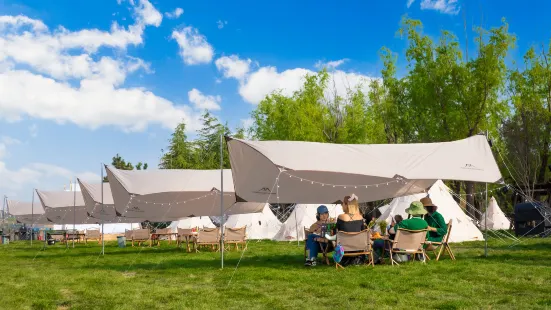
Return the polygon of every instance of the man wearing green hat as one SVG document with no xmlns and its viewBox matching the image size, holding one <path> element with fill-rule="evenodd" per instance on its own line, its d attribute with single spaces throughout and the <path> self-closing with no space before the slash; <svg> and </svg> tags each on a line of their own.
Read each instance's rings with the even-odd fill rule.
<svg viewBox="0 0 551 310">
<path fill-rule="evenodd" d="M 410 204 L 410 206 L 404 211 L 411 216 L 411 218 L 403 220 L 394 227 L 392 227 L 390 233 L 395 234 L 398 229 L 401 228 L 411 230 L 422 230 L 428 228 L 428 223 L 422 218 L 427 212 L 423 205 L 420 201 L 415 201 Z"/>
</svg>

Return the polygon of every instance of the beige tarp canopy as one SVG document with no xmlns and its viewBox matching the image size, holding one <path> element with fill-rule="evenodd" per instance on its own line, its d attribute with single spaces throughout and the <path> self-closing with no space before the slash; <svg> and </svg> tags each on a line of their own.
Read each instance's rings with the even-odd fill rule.
<svg viewBox="0 0 551 310">
<path fill-rule="evenodd" d="M 106 166 L 106 170 L 114 201 L 116 211 L 122 216 L 132 218 L 175 220 L 186 217 L 205 216 L 220 216 L 220 196 L 221 170 L 179 170 L 175 169 L 165 170 L 119 170 L 115 168 Z M 224 209 L 226 214 L 235 214 L 261 212 L 265 204 L 260 203 L 236 203 L 231 170 L 224 170 Z"/>
<path fill-rule="evenodd" d="M 95 224 L 99 222 L 99 220 L 90 217 L 87 212 L 81 192 L 59 191 L 44 191 L 36 190 L 43 207 L 45 211 L 45 215 L 47 219 L 56 224 Z"/>
<path fill-rule="evenodd" d="M 143 219 L 129 218 L 118 216 L 115 207 L 110 185 L 107 183 L 103 183 L 103 195 L 101 184 L 97 183 L 88 183 L 81 180 L 77 179 L 82 192 L 83 199 L 85 204 L 88 215 L 98 220 L 102 220 L 106 223 L 134 223 L 143 221 Z"/>
<path fill-rule="evenodd" d="M 9 214 L 15 217 L 17 222 L 25 224 L 34 224 L 32 225 L 41 224 L 51 224 L 51 222 L 45 217 L 43 208 L 39 202 L 34 203 L 34 207 L 31 202 L 26 202 L 11 200 L 7 199 L 7 204 L 8 214 Z"/>
<path fill-rule="evenodd" d="M 501 175 L 485 136 L 480 135 L 453 142 L 413 144 L 391 144 L 355 145 L 286 141 L 251 141 L 227 138 L 236 194 L 238 201 L 249 201 L 277 203 L 327 203 L 334 202 L 351 193 L 355 193 L 361 202 L 373 201 L 423 192 L 439 179 L 484 182 L 497 182 L 501 180 Z"/>
</svg>

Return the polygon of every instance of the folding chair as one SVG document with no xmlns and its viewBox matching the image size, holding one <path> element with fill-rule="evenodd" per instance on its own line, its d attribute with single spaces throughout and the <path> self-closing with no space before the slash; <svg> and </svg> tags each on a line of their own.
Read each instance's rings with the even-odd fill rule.
<svg viewBox="0 0 551 310">
<path fill-rule="evenodd" d="M 177 243 L 178 247 L 180 247 L 182 243 L 182 239 L 185 239 L 186 243 L 187 252 L 190 252 L 189 242 L 193 240 L 192 239 L 194 234 L 192 229 L 184 229 L 178 228 L 177 231 L 178 232 L 177 237 Z"/>
<path fill-rule="evenodd" d="M 369 260 L 367 264 L 374 266 L 373 252 L 372 248 L 371 233 L 369 228 L 360 232 L 350 232 L 338 231 L 336 240 L 337 244 L 343 246 L 344 253 L 344 257 L 351 257 L 365 255 L 369 255 Z M 345 269 L 340 263 L 336 263 L 336 269 L 340 268 Z"/>
<path fill-rule="evenodd" d="M 419 230 L 410 230 L 399 228 L 393 241 L 392 246 L 390 252 L 390 258 L 393 266 L 395 264 L 399 265 L 399 263 L 394 259 L 393 254 L 405 254 L 412 255 L 419 254 L 423 255 L 423 263 L 425 263 L 425 259 L 427 256 L 424 249 L 424 245 L 426 237 L 427 229 Z"/>
<path fill-rule="evenodd" d="M 77 230 L 68 230 L 67 232 L 67 236 L 66 240 L 69 241 L 74 241 L 76 240 L 78 244 L 80 242 L 80 238 Z"/>
<path fill-rule="evenodd" d="M 171 235 L 170 235 L 172 232 L 171 228 L 166 228 L 162 229 L 158 229 L 151 235 L 155 235 L 156 243 L 157 241 L 157 246 L 160 246 L 160 237 L 163 236 L 167 236 L 168 238 L 169 244 L 171 244 Z M 153 238 L 152 236 L 152 240 L 153 242 Z"/>
<path fill-rule="evenodd" d="M 131 243 L 133 236 L 133 230 L 125 230 L 125 235 L 124 233 L 125 239 L 125 241 L 128 242 L 130 241 Z"/>
<path fill-rule="evenodd" d="M 135 229 L 137 230 L 132 230 L 132 248 L 134 245 L 135 240 L 138 244 L 140 247 L 142 242 L 150 241 L 150 246 L 151 244 L 151 239 L 150 230 L 148 229 Z"/>
<path fill-rule="evenodd" d="M 85 234 L 84 239 L 85 244 L 87 244 L 87 241 L 90 240 L 97 240 L 99 245 L 100 242 L 101 244 L 101 237 L 100 230 L 98 229 L 87 229 Z"/>
<path fill-rule="evenodd" d="M 194 239 L 194 243 L 195 251 L 199 253 L 199 246 L 206 246 L 210 245 L 212 250 L 214 250 L 214 247 L 219 245 L 220 243 L 220 232 L 219 228 L 204 228 L 199 230 L 197 237 Z M 218 248 L 217 251 L 219 250 Z"/>
<path fill-rule="evenodd" d="M 243 245 L 243 250 L 245 250 L 246 244 L 246 226 L 244 226 L 240 228 L 233 228 L 225 227 L 224 236 L 224 244 L 228 244 L 228 249 L 230 249 L 231 244 L 235 244 L 236 250 L 238 250 L 238 245 L 241 244 Z"/>
<path fill-rule="evenodd" d="M 426 241 L 425 244 L 428 245 L 432 245 L 432 251 L 436 258 L 437 262 L 441 256 L 442 255 L 444 250 L 446 251 L 452 260 L 455 260 L 455 257 L 449 245 L 449 237 L 451 233 L 452 225 L 452 220 L 451 218 L 447 225 L 447 232 L 445 236 L 443 237 L 442 242 Z M 427 257 L 428 259 L 428 254 Z"/>
</svg>

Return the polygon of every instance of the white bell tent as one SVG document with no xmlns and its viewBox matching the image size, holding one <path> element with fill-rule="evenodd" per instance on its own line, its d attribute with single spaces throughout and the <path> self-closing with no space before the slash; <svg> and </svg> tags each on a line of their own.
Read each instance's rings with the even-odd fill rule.
<svg viewBox="0 0 551 310">
<path fill-rule="evenodd" d="M 235 228 L 240 228 L 246 226 L 247 239 L 270 239 L 274 238 L 281 228 L 282 224 L 270 209 L 269 204 L 266 204 L 262 212 L 260 213 L 238 214 L 229 216 L 226 222 L 226 227 Z"/>
<path fill-rule="evenodd" d="M 448 188 L 443 182 L 439 180 L 432 186 L 428 192 L 429 196 L 434 204 L 438 207 L 437 211 L 441 213 L 447 223 L 452 219 L 452 230 L 449 241 L 452 242 L 457 242 L 483 240 L 483 234 L 474 224 L 471 218 L 467 216 L 451 195 Z M 381 216 L 380 220 L 386 220 L 389 224 L 394 216 L 399 214 L 406 220 L 407 214 L 405 211 L 413 201 L 418 201 L 424 197 L 426 197 L 426 193 L 421 193 L 397 198 L 393 199 L 388 208 Z"/>
<path fill-rule="evenodd" d="M 487 211 L 488 215 L 487 220 L 487 228 L 493 230 L 508 230 L 510 227 L 510 222 L 503 212 L 500 208 L 495 198 L 492 196 L 489 202 Z M 484 226 L 485 214 L 483 214 L 480 222 L 482 226 Z"/>
<path fill-rule="evenodd" d="M 297 234 L 299 240 L 303 240 L 305 238 L 304 231 L 304 227 L 308 228 L 317 221 L 316 218 L 317 208 L 321 205 L 315 204 L 297 204 L 288 218 L 282 226 L 277 234 L 275 235 L 274 240 L 279 241 L 286 241 L 297 240 Z M 326 205 L 329 211 L 330 218 L 335 218 L 344 212 L 340 204 L 332 204 L 330 205 Z"/>
<path fill-rule="evenodd" d="M 175 233 L 177 230 L 177 228 L 185 229 L 198 228 L 214 228 L 216 227 L 213 223 L 208 216 L 197 216 L 199 217 L 194 217 L 184 218 L 177 221 L 172 221 L 170 227 Z"/>
</svg>

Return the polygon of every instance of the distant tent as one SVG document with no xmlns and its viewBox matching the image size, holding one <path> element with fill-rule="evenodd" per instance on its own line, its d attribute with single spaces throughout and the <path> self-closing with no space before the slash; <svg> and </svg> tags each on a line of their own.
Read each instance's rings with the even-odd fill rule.
<svg viewBox="0 0 551 310">
<path fill-rule="evenodd" d="M 432 201 L 438 208 L 438 212 L 441 213 L 447 223 L 451 218 L 453 226 L 450 238 L 450 242 L 457 242 L 483 240 L 483 236 L 480 230 L 474 224 L 472 219 L 466 215 L 450 194 L 449 189 L 443 182 L 439 180 L 431 187 L 428 193 Z M 401 214 L 406 220 L 407 216 L 405 209 L 414 201 L 418 201 L 427 195 L 423 193 L 393 199 L 388 209 L 384 212 L 380 218 L 385 220 L 389 223 L 396 214 Z"/>
<path fill-rule="evenodd" d="M 194 217 L 184 218 L 177 221 L 173 221 L 170 226 L 170 228 L 174 231 L 176 231 L 178 227 L 179 228 L 183 229 L 200 228 L 214 228 L 216 227 L 213 223 L 208 216 L 203 216 L 199 217 Z"/>
<path fill-rule="evenodd" d="M 510 227 L 510 222 L 498 205 L 496 200 L 493 196 L 489 202 L 487 211 L 488 215 L 487 220 L 487 228 L 494 230 L 508 230 Z M 485 227 L 485 214 L 483 214 L 480 223 L 481 227 Z"/>
<path fill-rule="evenodd" d="M 245 226 L 247 227 L 246 231 L 248 239 L 273 239 L 280 229 L 282 224 L 270 209 L 269 204 L 266 204 L 262 212 L 260 213 L 238 214 L 229 216 L 226 222 L 226 226 L 232 228 L 240 228 Z"/>
<path fill-rule="evenodd" d="M 390 205 L 389 204 L 385 204 L 387 205 L 384 205 L 378 208 L 378 209 L 382 216 L 386 211 L 387 211 Z"/>
<path fill-rule="evenodd" d="M 24 202 L 12 200 L 7 200 L 7 213 L 15 217 L 17 222 L 20 223 L 34 225 L 53 224 L 46 218 L 44 210 L 40 202 L 36 201 L 34 205 L 30 202 Z"/>
<path fill-rule="evenodd" d="M 318 204 L 297 204 L 287 220 L 281 227 L 278 233 L 275 235 L 274 240 L 281 241 L 297 240 L 297 228 L 298 230 L 298 237 L 300 241 L 305 238 L 304 233 L 304 227 L 309 228 L 312 224 L 316 222 L 316 215 Z M 336 218 L 338 215 L 343 213 L 342 207 L 339 203 L 334 205 L 326 205 L 329 210 L 329 214 L 331 218 Z"/>
</svg>

